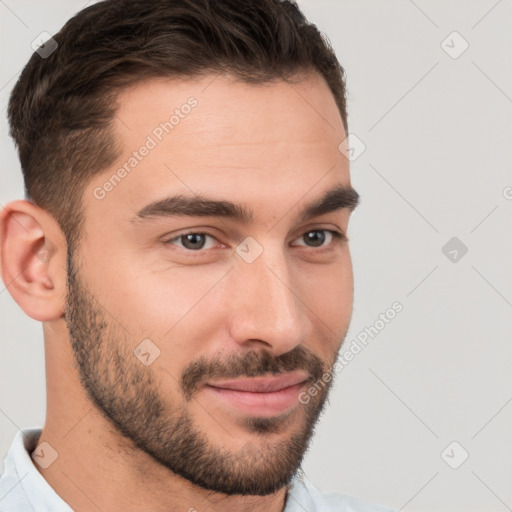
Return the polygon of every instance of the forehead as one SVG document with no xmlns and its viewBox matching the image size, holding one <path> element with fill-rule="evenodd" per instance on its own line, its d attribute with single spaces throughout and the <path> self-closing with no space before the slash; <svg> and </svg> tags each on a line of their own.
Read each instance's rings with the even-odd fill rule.
<svg viewBox="0 0 512 512">
<path fill-rule="evenodd" d="M 338 143 L 345 138 L 341 118 L 333 96 L 324 79 L 317 74 L 311 74 L 299 83 L 288 83 L 281 80 L 255 85 L 240 82 L 229 76 L 206 76 L 184 80 L 170 79 L 155 79 L 142 82 L 122 92 L 119 96 L 119 107 L 114 123 L 116 131 L 128 149 L 137 145 L 140 140 L 140 132 L 150 133 L 161 124 L 172 122 L 172 137 L 164 137 L 167 144 L 185 142 L 189 145 L 216 145 L 220 143 L 253 144 L 279 142 L 284 140 L 309 141 L 314 133 Z M 187 101 L 195 104 L 188 113 Z"/>
<path fill-rule="evenodd" d="M 347 160 L 337 148 L 345 137 L 342 120 L 330 89 L 319 75 L 313 74 L 300 82 L 290 84 L 281 80 L 255 85 L 243 83 L 226 76 L 206 76 L 189 80 L 155 79 L 140 83 L 122 92 L 118 99 L 119 107 L 113 123 L 114 132 L 122 150 L 116 163 L 99 176 L 95 177 L 88 188 L 86 201 L 94 201 L 93 190 L 110 182 L 104 199 L 94 204 L 100 213 L 111 214 L 113 209 L 133 213 L 149 202 L 178 193 L 195 193 L 237 198 L 246 203 L 258 200 L 262 206 L 272 197 L 289 197 L 295 202 L 315 187 L 315 198 L 334 184 L 349 183 L 349 168 Z"/>
</svg>

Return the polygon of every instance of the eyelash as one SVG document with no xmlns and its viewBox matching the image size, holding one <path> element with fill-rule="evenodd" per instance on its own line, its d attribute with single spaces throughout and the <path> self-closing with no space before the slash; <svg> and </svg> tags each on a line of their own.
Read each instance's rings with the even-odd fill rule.
<svg viewBox="0 0 512 512">
<path fill-rule="evenodd" d="M 311 249 L 317 249 L 317 252 L 323 252 L 327 250 L 331 250 L 332 246 L 336 245 L 340 243 L 348 240 L 345 234 L 335 230 L 325 229 L 313 229 L 303 233 L 300 237 L 313 232 L 327 232 L 332 234 L 334 238 L 334 241 L 326 246 L 314 247 L 308 247 Z M 191 234 L 200 235 L 206 235 L 217 240 L 215 236 L 207 232 L 199 231 L 188 231 L 180 234 L 162 243 L 168 245 L 172 245 L 172 242 L 179 240 L 183 237 Z M 179 248 L 187 253 L 200 255 L 207 251 L 212 249 L 203 249 L 193 250 L 183 247 Z"/>
</svg>

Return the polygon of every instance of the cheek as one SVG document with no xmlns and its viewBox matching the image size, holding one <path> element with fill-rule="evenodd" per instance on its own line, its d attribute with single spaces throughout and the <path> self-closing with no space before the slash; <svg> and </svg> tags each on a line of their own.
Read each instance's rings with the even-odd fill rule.
<svg viewBox="0 0 512 512">
<path fill-rule="evenodd" d="M 308 304 L 314 306 L 314 310 L 319 309 L 325 313 L 329 312 L 329 316 L 336 315 L 344 315 L 352 303 L 354 287 L 352 263 L 349 251 L 344 249 L 336 260 L 327 265 L 318 265 L 310 268 L 303 274 L 299 273 L 297 278 L 301 285 L 303 295 L 308 298 Z"/>
<path fill-rule="evenodd" d="M 135 258 L 115 259 L 103 259 L 96 261 L 94 278 L 91 284 L 98 292 L 98 299 L 109 313 L 109 321 L 113 322 L 122 336 L 128 339 L 128 343 L 134 348 L 145 339 L 150 339 L 160 350 L 159 363 L 165 366 L 177 378 L 181 369 L 204 349 L 204 340 L 212 336 L 212 330 L 221 312 L 215 302 L 214 286 L 220 281 L 226 270 L 219 267 L 209 266 L 186 267 L 169 264 L 157 268 L 146 264 L 137 266 Z"/>
<path fill-rule="evenodd" d="M 302 291 L 299 295 L 305 304 L 304 311 L 309 317 L 317 334 L 315 338 L 329 340 L 338 345 L 347 332 L 352 314 L 354 286 L 353 275 L 350 253 L 347 249 L 336 262 L 323 268 L 319 266 L 306 280 L 302 280 L 301 287 Z"/>
</svg>

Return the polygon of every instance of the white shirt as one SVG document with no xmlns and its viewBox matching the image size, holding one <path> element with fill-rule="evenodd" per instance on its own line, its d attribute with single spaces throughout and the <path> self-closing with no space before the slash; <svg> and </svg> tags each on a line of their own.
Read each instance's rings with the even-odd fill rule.
<svg viewBox="0 0 512 512">
<path fill-rule="evenodd" d="M 18 431 L 4 460 L 4 472 L 0 478 L 0 512 L 73 512 L 73 510 L 56 492 L 44 478 L 35 466 L 31 456 L 41 434 L 42 428 L 32 428 Z M 347 496 L 335 493 L 324 493 L 315 488 L 305 476 L 297 476 L 292 481 L 292 486 L 289 491 L 284 512 L 328 512 L 332 511 L 343 512 L 394 512 L 390 509 L 375 505 Z"/>
</svg>

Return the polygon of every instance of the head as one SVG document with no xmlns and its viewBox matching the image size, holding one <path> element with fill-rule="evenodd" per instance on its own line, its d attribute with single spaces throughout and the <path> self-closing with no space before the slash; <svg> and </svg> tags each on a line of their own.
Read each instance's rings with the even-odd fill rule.
<svg viewBox="0 0 512 512">
<path fill-rule="evenodd" d="M 53 37 L 59 46 L 46 59 L 35 53 L 23 71 L 10 97 L 9 121 L 24 173 L 26 200 L 13 203 L 2 214 L 2 275 L 6 282 L 25 266 L 8 290 L 27 313 L 45 324 L 45 342 L 57 337 L 74 357 L 66 377 L 80 383 L 90 400 L 124 439 L 165 467 L 201 487 L 220 493 L 266 495 L 288 484 L 304 456 L 331 388 L 332 380 L 304 404 L 295 397 L 317 381 L 333 366 L 349 325 L 352 311 L 353 277 L 347 234 L 349 218 L 359 199 L 351 187 L 348 160 L 337 148 L 347 135 L 344 73 L 327 41 L 291 1 L 265 0 L 243 3 L 237 0 L 119 0 L 96 3 L 80 12 Z M 214 386 L 231 378 L 295 376 L 297 385 L 270 398 L 275 405 L 247 404 Z M 16 251 L 6 251 L 11 239 L 19 239 Z M 47 342 L 46 358 L 55 355 Z"/>
</svg>

